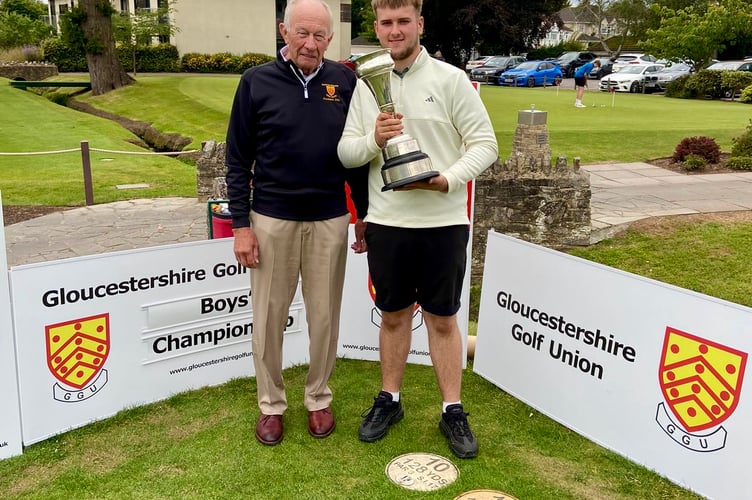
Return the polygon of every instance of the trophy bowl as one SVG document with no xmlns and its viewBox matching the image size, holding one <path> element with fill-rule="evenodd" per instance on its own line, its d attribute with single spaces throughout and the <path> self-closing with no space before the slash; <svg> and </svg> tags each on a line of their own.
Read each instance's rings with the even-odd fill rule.
<svg viewBox="0 0 752 500">
<path fill-rule="evenodd" d="M 381 169 L 381 173 L 384 184 L 382 191 L 398 188 L 417 181 L 421 181 L 439 175 L 438 171 L 433 170 L 430 158 L 420 150 L 418 142 L 408 134 L 404 133 L 388 140 L 382 151 L 384 163 Z M 390 49 L 381 49 L 355 59 L 353 62 L 357 76 L 365 83 L 374 97 L 381 112 L 394 113 L 395 109 L 391 94 L 390 79 L 394 64 Z"/>
</svg>

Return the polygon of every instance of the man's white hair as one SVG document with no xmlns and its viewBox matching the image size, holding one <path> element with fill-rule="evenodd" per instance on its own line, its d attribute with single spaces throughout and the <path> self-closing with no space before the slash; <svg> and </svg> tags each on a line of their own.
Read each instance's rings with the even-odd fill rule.
<svg viewBox="0 0 752 500">
<path fill-rule="evenodd" d="M 288 0 L 284 13 L 284 25 L 286 30 L 290 31 L 292 30 L 291 23 L 291 12 L 293 7 L 297 4 L 304 2 L 310 2 L 317 3 L 321 5 L 325 8 L 327 14 L 329 27 L 329 35 L 333 34 L 333 17 L 330 6 L 328 4 L 325 0 Z"/>
</svg>

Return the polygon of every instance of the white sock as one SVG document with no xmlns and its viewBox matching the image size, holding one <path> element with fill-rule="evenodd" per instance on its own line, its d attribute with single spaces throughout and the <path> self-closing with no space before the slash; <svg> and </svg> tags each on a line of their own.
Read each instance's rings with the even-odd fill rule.
<svg viewBox="0 0 752 500">
<path fill-rule="evenodd" d="M 446 413 L 447 407 L 451 405 L 457 404 L 461 404 L 461 401 L 457 401 L 455 402 L 443 402 L 443 413 Z"/>
<path fill-rule="evenodd" d="M 400 398 L 400 392 L 391 392 L 387 391 L 382 388 L 382 391 L 391 394 L 393 402 L 398 402 Z"/>
</svg>

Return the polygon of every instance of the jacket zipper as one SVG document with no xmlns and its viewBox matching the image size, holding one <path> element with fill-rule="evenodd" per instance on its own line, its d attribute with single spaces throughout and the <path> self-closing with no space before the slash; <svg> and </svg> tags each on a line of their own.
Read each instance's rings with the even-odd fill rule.
<svg viewBox="0 0 752 500">
<path fill-rule="evenodd" d="M 299 80 L 303 87 L 304 93 L 304 98 L 307 102 L 309 100 L 308 89 L 308 82 L 300 76 L 293 66 L 291 64 L 290 68 L 293 73 L 298 80 Z"/>
</svg>

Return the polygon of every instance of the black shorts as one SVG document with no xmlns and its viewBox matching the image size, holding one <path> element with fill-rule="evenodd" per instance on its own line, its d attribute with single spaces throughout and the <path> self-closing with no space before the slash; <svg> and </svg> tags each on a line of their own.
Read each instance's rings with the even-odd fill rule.
<svg viewBox="0 0 752 500">
<path fill-rule="evenodd" d="M 396 312 L 417 303 L 426 311 L 438 316 L 453 316 L 459 309 L 467 258 L 467 245 L 469 237 L 469 226 L 460 225 L 432 228 L 400 228 L 368 223 L 365 234 L 370 277 L 375 291 L 375 306 L 386 312 Z"/>
<path fill-rule="evenodd" d="M 576 87 L 579 86 L 583 87 L 586 86 L 587 79 L 585 79 L 587 78 L 583 76 L 581 77 L 574 77 L 574 82 Z"/>
</svg>

